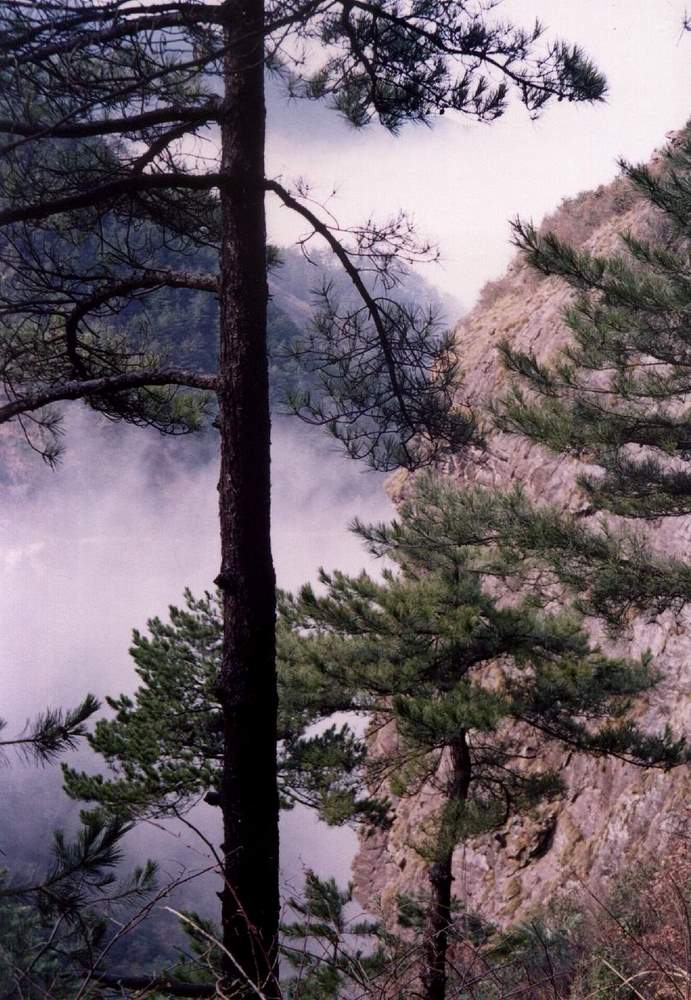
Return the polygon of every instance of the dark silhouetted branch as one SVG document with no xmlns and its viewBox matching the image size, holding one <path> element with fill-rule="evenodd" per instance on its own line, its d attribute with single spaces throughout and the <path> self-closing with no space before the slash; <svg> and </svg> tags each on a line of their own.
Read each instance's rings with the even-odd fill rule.
<svg viewBox="0 0 691 1000">
<path fill-rule="evenodd" d="M 159 173 L 155 174 L 137 174 L 99 185 L 81 192 L 50 200 L 41 201 L 0 212 L 0 227 L 19 222 L 40 220 L 68 211 L 87 208 L 124 195 L 137 194 L 153 190 L 190 189 L 203 191 L 218 187 L 221 181 L 221 175 L 217 173 L 196 174 Z"/>
<path fill-rule="evenodd" d="M 217 391 L 217 376 L 210 374 L 172 368 L 137 371 L 91 379 L 66 382 L 59 386 L 26 394 L 0 406 L 0 423 L 6 422 L 22 414 L 29 413 L 55 402 L 87 398 L 91 396 L 101 396 L 149 386 L 177 385 L 209 391 Z"/>
</svg>

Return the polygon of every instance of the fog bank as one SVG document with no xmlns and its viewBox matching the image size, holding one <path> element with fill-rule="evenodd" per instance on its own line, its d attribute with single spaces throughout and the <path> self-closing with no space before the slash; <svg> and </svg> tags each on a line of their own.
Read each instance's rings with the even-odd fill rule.
<svg viewBox="0 0 691 1000">
<path fill-rule="evenodd" d="M 211 587 L 219 562 L 215 461 L 196 466 L 170 459 L 175 447 L 188 458 L 194 441 L 171 442 L 159 455 L 155 435 L 129 428 L 104 427 L 89 414 L 76 414 L 67 425 L 65 458 L 54 472 L 33 455 L 26 456 L 31 492 L 3 504 L 0 514 L 0 645 L 5 670 L 2 713 L 16 723 L 44 703 L 74 702 L 90 689 L 98 696 L 130 688 L 135 679 L 128 651 L 132 627 L 144 628 L 147 617 L 165 614 L 169 603 L 179 603 L 185 585 L 197 593 Z M 356 571 L 368 563 L 368 556 L 346 528 L 354 516 L 375 519 L 391 517 L 392 509 L 383 491 L 382 479 L 338 454 L 325 436 L 282 420 L 275 425 L 272 450 L 273 502 L 273 544 L 279 586 L 291 589 L 314 577 L 318 566 Z"/>
<path fill-rule="evenodd" d="M 27 451 L 25 483 L 6 492 L 0 515 L 0 652 L 4 669 L 1 715 L 9 721 L 8 731 L 19 731 L 27 718 L 47 705 L 75 705 L 88 690 L 100 698 L 135 689 L 137 680 L 128 651 L 133 627 L 145 629 L 147 617 L 166 615 L 168 604 L 180 603 L 185 585 L 197 593 L 210 588 L 219 564 L 216 461 L 195 461 L 195 440 L 164 442 L 151 432 L 109 425 L 89 412 L 77 411 L 68 415 L 65 458 L 54 472 Z M 393 511 L 383 491 L 383 479 L 342 457 L 324 435 L 289 421 L 278 421 L 274 428 L 272 454 L 273 498 L 273 543 L 279 585 L 290 590 L 315 577 L 319 565 L 355 572 L 372 562 L 346 526 L 355 516 L 376 520 L 389 518 Z M 50 830 L 74 810 L 61 793 L 58 769 L 35 770 L 13 764 L 2 774 L 7 808 L 0 835 L 9 862 L 16 849 L 26 858 L 27 815 L 38 858 L 45 853 Z M 285 883 L 295 888 L 306 864 L 346 882 L 356 839 L 350 831 L 330 831 L 301 808 L 285 815 L 282 825 L 282 857 Z M 181 862 L 193 868 L 205 862 L 199 841 L 188 831 L 166 832 L 145 824 L 130 840 L 132 856 L 157 855 L 171 875 Z M 195 815 L 211 833 L 217 821 L 216 811 L 204 805 Z"/>
</svg>

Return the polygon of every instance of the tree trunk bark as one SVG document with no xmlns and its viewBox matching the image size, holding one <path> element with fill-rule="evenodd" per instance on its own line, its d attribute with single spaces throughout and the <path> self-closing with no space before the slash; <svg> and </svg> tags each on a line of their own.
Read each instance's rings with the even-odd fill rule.
<svg viewBox="0 0 691 1000">
<path fill-rule="evenodd" d="M 267 296 L 264 191 L 264 147 L 265 137 L 263 0 L 225 0 L 224 109 L 221 124 L 221 198 L 222 216 L 219 383 L 221 571 L 216 581 L 223 593 L 224 631 L 223 655 L 218 690 L 224 718 L 225 747 L 221 793 L 224 830 L 224 886 L 222 894 L 223 944 L 233 957 L 225 957 L 225 991 L 234 997 L 256 995 L 249 982 L 260 988 L 266 997 L 277 997 L 278 871 L 278 800 L 276 762 L 275 582 L 270 543 L 270 426 L 266 329 Z"/>
<path fill-rule="evenodd" d="M 452 866 L 455 844 L 442 820 L 439 837 L 439 855 L 430 867 L 428 875 L 431 892 L 431 898 L 427 908 L 423 937 L 422 997 L 426 1000 L 445 1000 L 447 983 L 447 953 L 450 927 L 452 922 Z M 446 790 L 446 800 L 448 804 L 467 800 L 471 776 L 471 760 L 465 732 L 450 747 L 451 767 Z"/>
</svg>

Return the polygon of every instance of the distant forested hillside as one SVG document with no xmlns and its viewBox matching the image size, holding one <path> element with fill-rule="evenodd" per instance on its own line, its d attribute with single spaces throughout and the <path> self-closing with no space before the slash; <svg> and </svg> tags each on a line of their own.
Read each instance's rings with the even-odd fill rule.
<svg viewBox="0 0 691 1000">
<path fill-rule="evenodd" d="M 326 284 L 343 311 L 361 307 L 357 292 L 331 253 L 311 254 L 309 259 L 294 247 L 278 251 L 270 276 L 269 329 L 271 394 L 274 418 L 288 411 L 283 402 L 289 390 L 309 386 L 312 377 L 290 355 L 291 344 L 310 333 L 321 290 Z M 94 317 L 95 324 L 108 327 L 117 338 L 126 328 L 129 339 L 162 354 L 174 363 L 208 372 L 217 368 L 218 301 L 212 293 L 164 286 L 143 296 L 111 301 Z M 143 431 L 142 444 L 149 444 L 152 450 L 151 468 L 164 477 L 169 463 L 198 464 L 212 460 L 216 454 L 215 433 L 210 428 L 186 441 L 168 441 L 152 430 Z M 21 488 L 30 484 L 43 465 L 26 445 L 20 428 L 11 424 L 1 428 L 2 454 L 0 461 L 0 482 Z M 459 304 L 441 294 L 416 272 L 408 272 L 395 290 L 385 293 L 396 299 L 424 308 L 431 307 L 439 319 L 440 328 L 454 324 L 461 312 Z M 217 252 L 209 246 L 183 255 L 176 250 L 167 252 L 159 247 L 145 265 L 152 269 L 187 270 L 193 272 L 217 272 Z M 89 260 L 91 270 L 97 275 L 101 266 L 88 241 L 74 250 L 82 264 Z M 93 421 L 93 434 L 119 434 L 118 428 L 100 418 Z M 67 448 L 79 448 L 79 442 L 66 435 L 65 442 Z M 74 404 L 65 408 L 66 415 L 82 409 Z M 112 242 L 119 255 L 118 232 L 113 233 Z M 298 433 L 301 423 L 296 419 L 292 423 Z"/>
<path fill-rule="evenodd" d="M 280 249 L 270 278 L 269 327 L 272 399 L 275 409 L 279 409 L 287 389 L 310 380 L 289 357 L 289 347 L 299 338 L 309 332 L 315 310 L 319 308 L 319 292 L 327 283 L 343 309 L 359 308 L 360 302 L 349 278 L 329 253 L 312 254 L 309 259 L 296 248 Z M 206 292 L 174 288 L 162 288 L 153 296 L 134 300 L 123 308 L 114 319 L 117 326 L 139 324 L 143 335 L 181 364 L 209 371 L 216 369 L 218 304 L 214 296 Z M 409 271 L 398 288 L 389 293 L 394 299 L 433 309 L 443 326 L 453 324 L 459 318 L 460 308 L 448 297 L 444 297 L 419 274 Z M 186 265 L 190 271 L 217 271 L 216 252 L 210 249 L 199 251 L 187 258 Z M 170 260 L 162 257 L 157 266 L 180 267 L 178 256 Z"/>
</svg>

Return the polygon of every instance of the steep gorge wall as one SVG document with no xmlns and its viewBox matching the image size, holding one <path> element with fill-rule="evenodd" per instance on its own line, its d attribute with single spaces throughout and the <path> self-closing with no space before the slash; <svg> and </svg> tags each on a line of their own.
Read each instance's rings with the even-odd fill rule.
<svg viewBox="0 0 691 1000">
<path fill-rule="evenodd" d="M 511 820 L 506 828 L 458 847 L 455 860 L 455 895 L 471 910 L 502 927 L 527 918 L 557 893 L 580 894 L 584 887 L 605 893 L 612 879 L 640 862 L 659 857 L 684 826 L 688 832 L 691 779 L 687 769 L 668 774 L 562 752 L 557 759 L 567 790 L 562 801 L 545 805 L 529 817 Z M 507 388 L 507 376 L 500 367 L 495 346 L 505 336 L 519 349 L 531 349 L 543 360 L 551 358 L 570 336 L 561 316 L 571 294 L 562 281 L 538 275 L 517 257 L 503 278 L 486 286 L 475 309 L 457 326 L 456 339 L 466 377 L 462 394 L 480 411 Z M 504 489 L 520 482 L 531 498 L 574 510 L 583 502 L 574 483 L 580 463 L 553 456 L 540 447 L 516 436 L 493 432 L 485 449 L 454 457 L 441 471 L 461 484 L 474 483 Z M 658 687 L 635 707 L 635 714 L 644 726 L 659 730 L 668 722 L 676 733 L 688 732 L 691 715 L 691 612 L 677 618 L 666 614 L 652 621 L 646 615 L 634 620 L 617 650 L 636 656 L 649 648 L 663 677 Z M 355 888 L 362 903 L 371 907 L 376 900 L 387 920 L 394 920 L 397 893 L 423 889 L 426 867 L 412 846 L 435 801 L 435 792 L 428 787 L 418 797 L 400 802 L 392 830 L 363 840 L 354 865 Z M 654 235 L 658 219 L 621 178 L 609 185 L 566 202 L 543 224 L 564 239 L 596 252 L 616 250 L 620 232 L 630 231 L 639 236 Z M 662 519 L 653 526 L 655 544 L 664 552 L 691 558 L 691 518 Z M 400 474 L 389 482 L 393 497 L 405 490 L 407 476 Z M 394 734 L 384 731 L 377 739 L 389 741 Z"/>
</svg>

